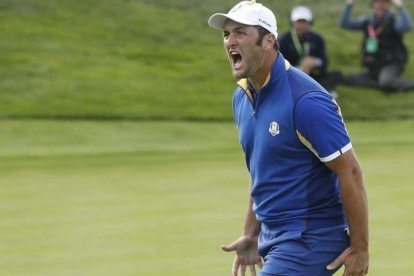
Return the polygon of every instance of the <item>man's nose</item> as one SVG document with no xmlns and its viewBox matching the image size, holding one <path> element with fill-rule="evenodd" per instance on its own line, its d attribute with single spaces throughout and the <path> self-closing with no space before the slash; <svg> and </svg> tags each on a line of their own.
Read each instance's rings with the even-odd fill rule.
<svg viewBox="0 0 414 276">
<path fill-rule="evenodd" d="M 227 38 L 226 43 L 229 47 L 230 46 L 236 45 L 237 42 L 236 37 L 234 33 L 230 33 Z"/>
</svg>

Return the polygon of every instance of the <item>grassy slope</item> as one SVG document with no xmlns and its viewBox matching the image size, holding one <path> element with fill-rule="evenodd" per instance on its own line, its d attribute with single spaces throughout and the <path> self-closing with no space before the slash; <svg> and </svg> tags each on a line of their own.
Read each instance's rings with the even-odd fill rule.
<svg viewBox="0 0 414 276">
<path fill-rule="evenodd" d="M 207 27 L 206 20 L 211 13 L 228 9 L 235 2 L 205 1 L 200 5 L 198 1 L 162 0 L 149 1 L 81 0 L 72 1 L 30 0 L 3 0 L 0 4 L 0 56 L 2 80 L 0 84 L 0 117 L 128 118 L 139 118 L 231 120 L 230 106 L 231 92 L 234 86 L 221 45 L 220 33 Z M 373 90 L 339 87 L 340 101 L 346 118 L 397 118 L 414 117 L 412 106 L 414 102 L 414 93 L 399 95 L 387 95 Z M 343 69 L 346 73 L 360 69 L 357 61 L 360 35 L 339 30 L 337 22 L 343 1 L 335 1 L 327 6 L 325 1 L 308 1 L 316 14 L 315 30 L 325 33 L 331 58 L 331 68 Z M 287 19 L 290 7 L 302 1 L 291 1 L 292 5 L 285 5 L 282 0 L 263 1 L 274 9 L 278 15 L 280 33 L 288 28 Z M 410 33 L 405 36 L 410 49 L 414 53 L 414 42 Z M 414 63 L 410 62 L 406 75 L 414 79 Z M 359 3 L 359 12 L 368 11 L 367 0 Z M 414 13 L 414 3 L 406 0 L 406 5 Z"/>
<path fill-rule="evenodd" d="M 0 275 L 192 275 L 228 275 L 233 255 L 223 253 L 218 249 L 221 243 L 229 242 L 239 235 L 246 203 L 247 176 L 233 123 L 91 122 L 47 121 L 14 121 L 2 120 L 0 124 L 0 144 L 4 145 L 0 161 L 0 229 Z M 355 122 L 347 124 L 364 170 L 370 201 L 371 243 L 371 275 L 413 275 L 412 228 L 414 224 L 412 198 L 412 168 L 414 152 L 414 133 L 406 130 L 413 129 L 414 121 L 397 122 Z"/>
<path fill-rule="evenodd" d="M 243 184 L 247 179 L 233 124 L 197 123 L 50 121 L 17 121 L 1 120 L 0 191 L 0 253 L 0 275 L 226 275 L 233 256 L 218 251 L 220 243 L 230 241 L 239 234 L 245 205 L 246 188 Z M 212 12 L 228 9 L 232 4 L 218 0 L 204 2 L 173 0 L 137 1 L 132 0 L 70 1 L 3 0 L 0 4 L 0 63 L 0 117 L 132 118 L 201 119 L 227 120 L 231 117 L 229 105 L 233 84 L 220 43 L 220 34 L 206 27 L 206 20 Z M 413 225 L 411 166 L 414 157 L 412 121 L 392 122 L 383 123 L 351 123 L 349 127 L 365 171 L 370 198 L 371 214 L 372 260 L 371 275 L 412 275 L 412 243 L 409 238 Z M 372 90 L 359 90 L 340 87 L 342 109 L 347 118 L 378 118 L 413 117 L 414 94 L 389 96 Z M 357 66 L 358 35 L 337 30 L 336 23 L 342 0 L 328 6 L 325 1 L 309 1 L 317 15 L 316 29 L 325 31 L 332 59 L 332 67 L 351 72 Z M 289 7 L 282 1 L 269 1 L 270 5 L 278 12 L 280 30 L 287 29 L 286 21 Z M 413 53 L 412 33 L 405 38 Z M 414 79 L 412 61 L 406 75 Z M 413 13 L 414 2 L 405 1 Z"/>
</svg>

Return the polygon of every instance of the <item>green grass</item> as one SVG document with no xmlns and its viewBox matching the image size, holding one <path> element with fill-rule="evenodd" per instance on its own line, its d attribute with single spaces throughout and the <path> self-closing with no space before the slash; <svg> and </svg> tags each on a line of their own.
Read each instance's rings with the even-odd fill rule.
<svg viewBox="0 0 414 276">
<path fill-rule="evenodd" d="M 245 211 L 248 178 L 234 125 L 228 122 L 232 118 L 230 104 L 234 81 L 231 76 L 221 43 L 221 33 L 207 26 L 207 19 L 214 12 L 228 10 L 236 1 L 209 0 L 202 3 L 198 1 L 164 0 L 145 1 L 85 0 L 62 1 L 44 0 L 1 0 L 0 5 L 0 76 L 0 203 L 0 275 L 228 275 L 233 256 L 220 251 L 219 246 L 239 236 Z M 388 95 L 371 89 L 358 89 L 339 86 L 340 102 L 345 119 L 378 120 L 369 122 L 353 121 L 348 127 L 365 172 L 370 201 L 371 243 L 371 275 L 412 275 L 413 243 L 410 238 L 413 226 L 412 183 L 414 108 L 414 93 Z M 330 67 L 348 72 L 359 70 L 358 55 L 361 35 L 337 28 L 338 17 L 344 1 L 308 0 L 316 15 L 315 30 L 324 33 L 331 59 Z M 303 1 L 262 1 L 276 11 L 280 33 L 288 29 L 289 8 Z M 368 0 L 360 0 L 357 14 L 369 11 Z M 411 32 L 404 38 L 410 51 L 414 53 L 414 41 Z M 414 64 L 411 59 L 404 76 L 414 79 Z M 404 2 L 414 17 L 414 1 Z M 391 119 L 412 118 L 403 122 Z"/>
<path fill-rule="evenodd" d="M 221 252 L 220 245 L 231 241 L 240 234 L 247 199 L 248 179 L 234 124 L 230 123 L 166 122 L 113 122 L 34 120 L 0 120 L 2 151 L 0 157 L 0 227 L 0 275 L 229 275 L 233 255 Z M 363 167 L 370 201 L 371 263 L 371 275 L 413 275 L 412 261 L 414 257 L 411 235 L 414 224 L 412 198 L 414 191 L 412 184 L 412 165 L 414 161 L 414 120 L 380 122 L 348 122 L 348 128 L 353 138 L 353 143 Z"/>
<path fill-rule="evenodd" d="M 232 119 L 229 104 L 235 84 L 231 76 L 222 46 L 221 33 L 208 27 L 207 19 L 214 12 L 227 10 L 237 1 L 204 1 L 202 5 L 197 1 L 165 0 L 144 1 L 138 0 L 123 1 L 107 0 L 100 1 L 84 0 L 65 1 L 43 0 L 3 0 L 0 4 L 0 56 L 2 80 L 0 84 L 0 118 L 70 118 L 125 119 L 202 120 L 222 121 Z M 346 119 L 381 119 L 414 118 L 414 93 L 388 95 L 378 91 L 340 86 L 337 90 L 341 94 L 339 99 Z M 348 73 L 360 70 L 358 59 L 361 34 L 340 30 L 337 21 L 344 1 L 338 0 L 326 5 L 326 1 L 313 0 L 307 2 L 315 12 L 316 19 L 314 29 L 325 34 L 332 69 L 340 69 Z M 291 7 L 303 1 L 289 1 L 262 1 L 274 10 L 278 18 L 280 34 L 288 29 L 288 15 Z M 362 0 L 357 3 L 356 15 L 368 12 L 368 0 Z M 414 79 L 414 63 L 410 60 L 405 76 Z M 414 52 L 412 33 L 408 33 L 405 38 L 410 52 Z M 414 14 L 414 2 L 405 0 L 406 7 Z"/>
</svg>

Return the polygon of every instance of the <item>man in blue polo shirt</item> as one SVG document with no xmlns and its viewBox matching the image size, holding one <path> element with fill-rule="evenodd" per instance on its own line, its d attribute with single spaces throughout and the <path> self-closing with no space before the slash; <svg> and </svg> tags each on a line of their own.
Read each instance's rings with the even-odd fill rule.
<svg viewBox="0 0 414 276">
<path fill-rule="evenodd" d="M 219 13 L 212 15 L 208 21 L 211 27 L 223 30 L 224 45 L 234 77 L 239 81 L 233 97 L 233 111 L 239 134 L 239 141 L 245 154 L 246 164 L 251 176 L 250 196 L 242 236 L 231 244 L 222 247 L 225 252 L 235 251 L 236 255 L 233 264 L 233 276 L 244 275 L 248 266 L 252 275 L 256 275 L 255 265 L 262 267 L 260 275 L 290 275 L 299 276 L 332 275 L 341 265 L 345 263 L 345 275 L 365 275 L 368 271 L 368 207 L 361 169 L 354 152 L 337 104 L 325 89 L 304 73 L 290 65 L 278 51 L 276 18 L 269 9 L 254 1 L 242 1 L 231 9 L 227 14 Z"/>
</svg>

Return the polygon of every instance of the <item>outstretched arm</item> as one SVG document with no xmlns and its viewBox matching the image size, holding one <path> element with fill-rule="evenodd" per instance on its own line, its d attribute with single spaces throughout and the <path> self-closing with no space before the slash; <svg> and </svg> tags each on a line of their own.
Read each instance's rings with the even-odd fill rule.
<svg viewBox="0 0 414 276">
<path fill-rule="evenodd" d="M 363 29 L 365 22 L 366 18 L 360 18 L 352 20 L 351 18 L 351 14 L 354 3 L 355 5 L 356 0 L 346 0 L 346 4 L 343 10 L 341 15 L 339 24 L 341 28 L 352 30 L 359 30 Z"/>
<path fill-rule="evenodd" d="M 255 265 L 258 265 L 261 269 L 262 265 L 262 260 L 260 256 L 257 251 L 257 243 L 259 232 L 260 234 L 261 225 L 256 219 L 255 215 L 252 209 L 253 205 L 253 200 L 249 197 L 248 207 L 246 215 L 242 234 L 240 238 L 235 241 L 231 244 L 222 246 L 222 249 L 227 252 L 235 251 L 236 253 L 232 268 L 232 275 L 237 276 L 240 269 L 241 276 L 245 276 L 246 267 L 250 266 L 250 273 L 252 276 L 256 276 Z"/>
<path fill-rule="evenodd" d="M 344 276 L 355 275 L 365 275 L 368 271 L 368 262 L 369 258 L 368 249 L 368 205 L 361 168 L 352 149 L 339 157 L 325 164 L 339 176 L 341 195 L 349 226 L 349 230 L 351 245 L 334 261 L 328 265 L 327 269 L 331 270 L 345 263 L 345 269 Z"/>
<path fill-rule="evenodd" d="M 411 29 L 412 23 L 411 18 L 407 10 L 404 8 L 402 0 L 393 0 L 393 2 L 397 7 L 397 9 L 399 13 L 399 17 L 395 21 L 394 26 L 397 32 L 402 33 L 409 31 Z"/>
</svg>

